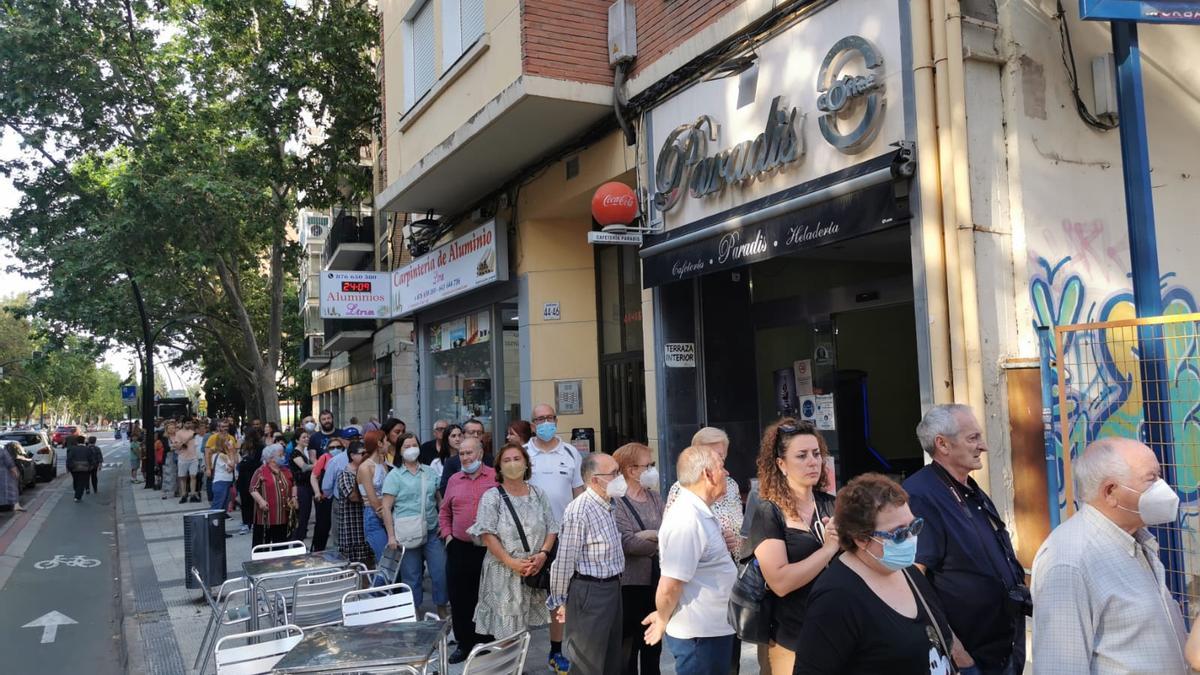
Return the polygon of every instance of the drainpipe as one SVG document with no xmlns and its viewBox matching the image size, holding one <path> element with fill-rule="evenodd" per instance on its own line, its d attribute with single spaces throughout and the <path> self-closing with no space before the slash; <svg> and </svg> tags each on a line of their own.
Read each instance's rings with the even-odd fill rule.
<svg viewBox="0 0 1200 675">
<path fill-rule="evenodd" d="M 986 423 L 984 404 L 981 341 L 978 316 L 978 295 L 976 279 L 974 229 L 971 211 L 970 179 L 968 154 L 961 7 L 959 0 L 929 0 L 936 94 L 936 115 L 938 131 L 938 147 L 949 316 L 954 400 L 971 406 L 982 425 Z M 989 485 L 988 466 L 985 458 L 984 468 L 977 472 L 977 481 Z"/>
<path fill-rule="evenodd" d="M 939 160 L 936 118 L 931 20 L 928 2 L 916 2 L 911 5 L 914 89 L 916 107 L 918 180 L 921 208 L 919 232 L 922 242 L 933 404 L 952 403 L 954 394 L 950 342 L 951 328 L 947 294 L 947 272 L 942 225 L 942 203 L 939 188 Z"/>
</svg>

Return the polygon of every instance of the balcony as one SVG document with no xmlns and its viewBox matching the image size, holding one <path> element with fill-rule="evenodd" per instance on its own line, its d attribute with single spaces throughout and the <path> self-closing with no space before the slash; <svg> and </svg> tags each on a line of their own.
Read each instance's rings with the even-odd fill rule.
<svg viewBox="0 0 1200 675">
<path fill-rule="evenodd" d="M 385 41 L 383 46 L 385 90 L 391 93 L 385 112 L 390 135 L 387 148 L 388 186 L 377 193 L 375 203 L 382 211 L 459 214 L 524 168 L 575 139 L 612 114 L 613 74 L 608 64 L 607 13 L 611 0 L 576 0 L 568 3 L 546 0 L 488 0 L 484 3 L 486 30 L 482 36 L 438 64 L 435 81 L 427 91 L 413 91 L 403 75 L 412 67 L 402 57 L 412 49 L 402 43 L 402 20 L 384 5 Z"/>
<path fill-rule="evenodd" d="M 349 319 L 325 319 L 324 324 L 324 348 L 326 353 L 331 355 L 339 352 L 348 351 L 372 339 L 376 324 L 375 320 Z"/>
<path fill-rule="evenodd" d="M 374 252 L 374 219 L 370 216 L 343 212 L 336 219 L 325 242 L 323 258 L 323 268 L 327 270 L 373 270 Z"/>
<path fill-rule="evenodd" d="M 305 369 L 313 370 L 327 367 L 331 360 L 331 354 L 324 349 L 324 336 L 306 336 L 301 344 L 300 353 L 300 366 Z"/>
</svg>

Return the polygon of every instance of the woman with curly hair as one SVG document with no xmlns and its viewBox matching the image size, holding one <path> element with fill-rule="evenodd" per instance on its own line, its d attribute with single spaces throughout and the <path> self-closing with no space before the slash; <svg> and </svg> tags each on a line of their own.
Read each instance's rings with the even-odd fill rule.
<svg viewBox="0 0 1200 675">
<path fill-rule="evenodd" d="M 832 519 L 835 499 L 825 492 L 825 458 L 828 451 L 824 440 L 812 423 L 786 417 L 769 426 L 763 435 L 757 460 L 759 496 L 751 521 L 748 545 L 755 557 L 769 588 L 773 616 L 771 644 L 760 650 L 760 670 L 771 675 L 791 675 L 793 668 L 809 592 L 814 582 L 840 550 Z"/>
</svg>

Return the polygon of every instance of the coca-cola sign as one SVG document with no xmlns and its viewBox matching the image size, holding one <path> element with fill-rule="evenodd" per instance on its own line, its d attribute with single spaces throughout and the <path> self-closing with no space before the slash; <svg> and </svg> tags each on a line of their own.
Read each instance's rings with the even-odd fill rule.
<svg viewBox="0 0 1200 675">
<path fill-rule="evenodd" d="M 629 225 L 638 216 L 638 206 L 636 196 L 632 188 L 624 183 L 612 182 L 605 184 L 598 188 L 592 199 L 592 216 L 601 226 L 618 225 Z"/>
</svg>

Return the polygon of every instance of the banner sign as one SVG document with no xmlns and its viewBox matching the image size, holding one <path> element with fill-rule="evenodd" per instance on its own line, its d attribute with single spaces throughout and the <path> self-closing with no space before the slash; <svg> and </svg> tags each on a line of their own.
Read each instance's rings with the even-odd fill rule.
<svg viewBox="0 0 1200 675">
<path fill-rule="evenodd" d="M 320 279 L 320 318 L 325 319 L 388 319 L 391 315 L 389 296 L 390 273 L 385 272 L 341 271 L 322 271 Z"/>
<path fill-rule="evenodd" d="M 1080 16 L 1086 20 L 1111 21 L 1128 21 L 1148 23 L 1163 23 L 1200 25 L 1200 1 L 1194 0 L 1080 0 Z"/>
<path fill-rule="evenodd" d="M 910 217 L 894 196 L 892 184 L 884 183 L 746 226 L 691 243 L 643 259 L 643 285 L 647 288 L 741 266 L 780 255 L 786 255 L 846 240 L 906 223 Z"/>
<path fill-rule="evenodd" d="M 507 278 L 506 233 L 493 220 L 413 261 L 409 264 L 391 272 L 391 316 L 405 316 L 423 308 Z"/>
<path fill-rule="evenodd" d="M 137 404 L 137 385 L 121 385 L 121 393 L 123 405 L 128 406 L 133 406 Z"/>
</svg>

